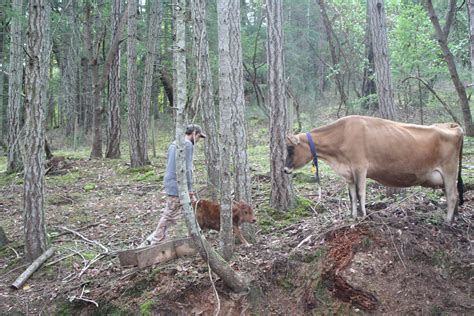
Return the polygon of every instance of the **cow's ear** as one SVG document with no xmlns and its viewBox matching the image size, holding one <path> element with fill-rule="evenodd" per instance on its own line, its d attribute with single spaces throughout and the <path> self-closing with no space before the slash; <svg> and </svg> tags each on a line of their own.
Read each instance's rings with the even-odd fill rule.
<svg viewBox="0 0 474 316">
<path fill-rule="evenodd" d="M 299 138 L 297 136 L 293 135 L 288 135 L 287 138 L 289 142 L 295 145 L 297 145 L 299 142 Z"/>
</svg>

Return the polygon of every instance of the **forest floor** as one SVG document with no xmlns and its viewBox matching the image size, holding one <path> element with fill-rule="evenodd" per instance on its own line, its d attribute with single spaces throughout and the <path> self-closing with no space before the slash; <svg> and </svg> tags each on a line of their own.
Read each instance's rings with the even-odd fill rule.
<svg viewBox="0 0 474 316">
<path fill-rule="evenodd" d="M 212 315 L 220 305 L 220 315 L 257 315 L 350 314 L 365 313 L 388 314 L 474 314 L 474 260 L 472 226 L 474 218 L 474 138 L 465 138 L 463 175 L 467 186 L 464 203 L 452 227 L 443 223 L 446 213 L 446 204 L 442 191 L 413 187 L 394 197 L 385 197 L 385 188 L 374 182 L 368 182 L 367 200 L 368 218 L 351 219 L 345 183 L 325 165 L 321 166 L 322 199 L 318 198 L 317 189 L 308 166 L 294 176 L 295 189 L 299 197 L 299 204 L 294 210 L 284 213 L 272 210 L 269 206 L 268 145 L 251 144 L 250 156 L 252 173 L 253 201 L 258 220 L 256 238 L 249 249 L 238 245 L 230 265 L 252 281 L 252 290 L 248 293 L 236 294 L 231 292 L 215 274 L 211 275 L 218 294 L 213 289 L 206 263 L 198 255 L 187 257 L 141 270 L 121 268 L 116 252 L 137 247 L 153 230 L 164 202 L 162 187 L 165 144 L 150 167 L 131 171 L 125 159 L 117 160 L 88 160 L 86 152 L 54 152 L 55 156 L 67 156 L 66 164 L 54 175 L 47 175 L 45 218 L 50 242 L 58 251 L 17 291 L 9 286 L 27 267 L 23 261 L 22 176 L 0 174 L 0 223 L 11 242 L 0 250 L 0 314 L 16 314 L 103 315 L 107 314 L 178 315 Z M 205 198 L 205 167 L 201 148 L 195 160 L 195 189 Z M 206 237 L 216 246 L 217 233 L 209 233 Z M 173 232 L 174 237 L 184 233 L 179 224 Z"/>
</svg>

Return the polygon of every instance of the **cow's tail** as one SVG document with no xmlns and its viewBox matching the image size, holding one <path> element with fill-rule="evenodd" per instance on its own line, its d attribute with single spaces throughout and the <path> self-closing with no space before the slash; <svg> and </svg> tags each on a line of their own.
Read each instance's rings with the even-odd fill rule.
<svg viewBox="0 0 474 316">
<path fill-rule="evenodd" d="M 463 138 L 462 136 L 461 142 L 461 146 L 459 154 L 459 158 L 458 175 L 458 179 L 457 186 L 459 197 L 459 205 L 463 205 L 464 201 L 463 195 L 465 187 L 464 186 L 461 174 L 462 165 L 462 161 L 463 143 Z"/>
</svg>

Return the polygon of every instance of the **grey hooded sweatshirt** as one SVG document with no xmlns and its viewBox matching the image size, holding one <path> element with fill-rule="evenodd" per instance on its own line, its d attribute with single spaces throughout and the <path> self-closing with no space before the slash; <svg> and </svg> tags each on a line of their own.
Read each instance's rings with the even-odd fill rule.
<svg viewBox="0 0 474 316">
<path fill-rule="evenodd" d="M 164 177 L 164 186 L 166 194 L 172 196 L 178 196 L 178 190 L 176 172 L 176 146 L 175 141 L 169 145 L 167 156 L 167 164 L 166 173 Z M 188 189 L 189 192 L 192 192 L 192 184 L 193 180 L 192 171 L 193 167 L 192 163 L 193 153 L 193 146 L 192 142 L 186 139 L 185 142 L 185 150 L 186 170 L 186 174 Z"/>
</svg>

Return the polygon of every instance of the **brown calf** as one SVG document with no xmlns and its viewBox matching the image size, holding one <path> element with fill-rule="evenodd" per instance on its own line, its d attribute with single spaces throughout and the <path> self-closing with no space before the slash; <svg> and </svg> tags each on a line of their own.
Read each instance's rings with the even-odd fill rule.
<svg viewBox="0 0 474 316">
<path fill-rule="evenodd" d="M 201 200 L 192 203 L 195 210 L 197 220 L 202 230 L 203 229 L 211 229 L 219 231 L 220 229 L 220 214 L 221 206 L 217 203 L 206 200 Z M 241 201 L 232 203 L 232 211 L 233 215 L 232 219 L 233 223 L 233 229 L 235 234 L 244 246 L 248 247 L 250 245 L 242 235 L 240 228 L 240 224 L 245 222 L 250 223 L 255 223 L 256 219 L 252 207 L 245 202 Z"/>
</svg>

